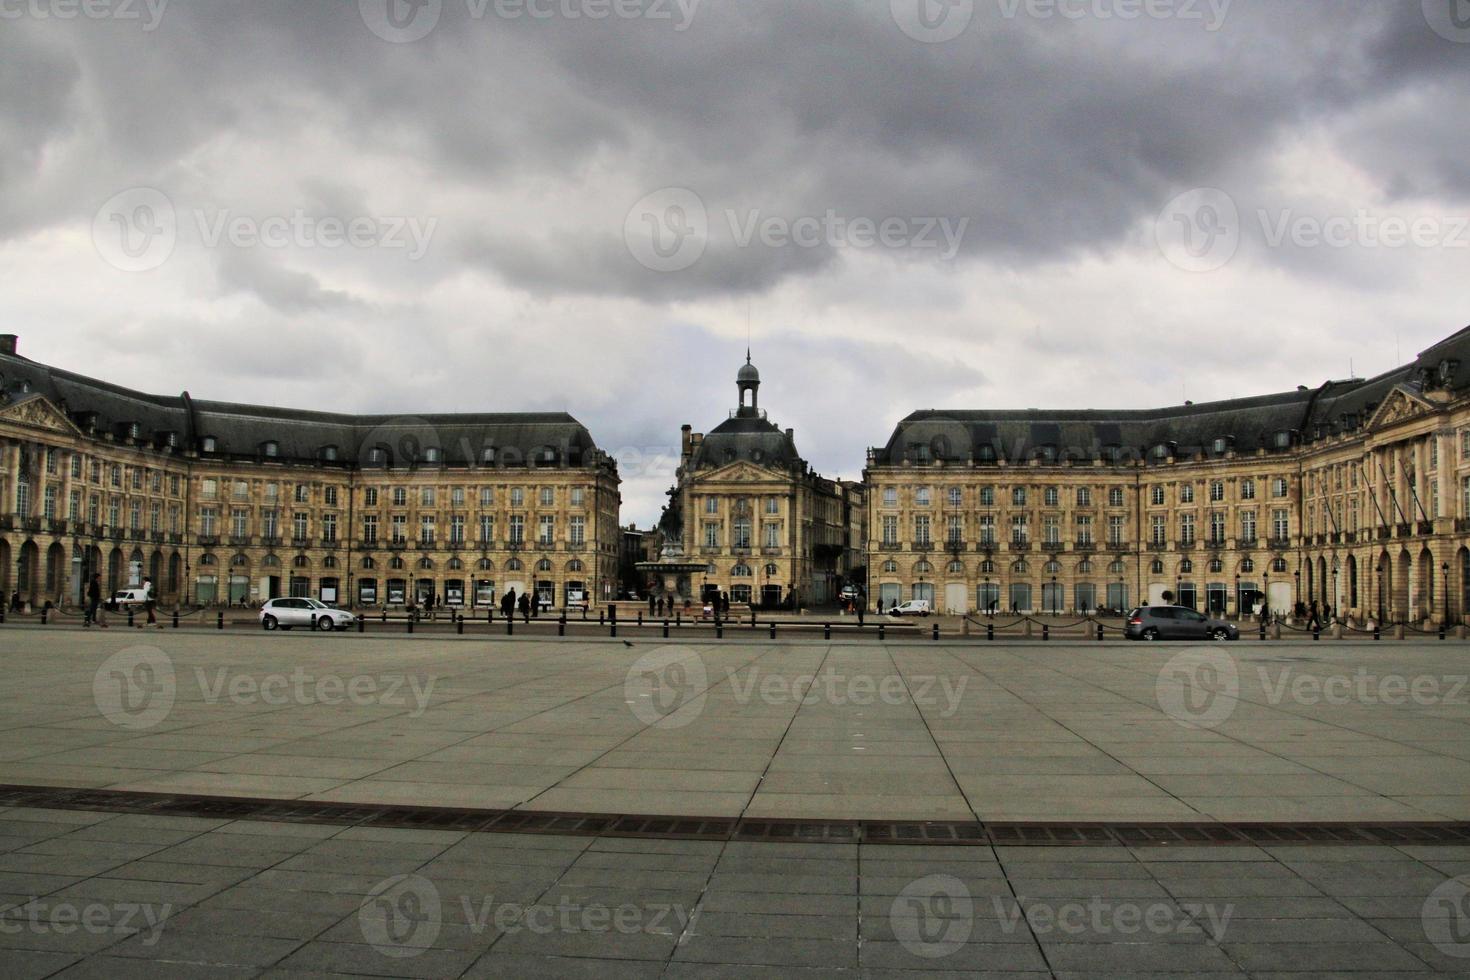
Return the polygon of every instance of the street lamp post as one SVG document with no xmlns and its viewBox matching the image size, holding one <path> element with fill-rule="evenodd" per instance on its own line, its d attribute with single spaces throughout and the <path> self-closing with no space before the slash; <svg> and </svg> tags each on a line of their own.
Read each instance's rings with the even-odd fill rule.
<svg viewBox="0 0 1470 980">
<path fill-rule="evenodd" d="M 1234 583 L 1235 587 L 1234 596 L 1234 600 L 1237 606 L 1237 621 L 1243 621 L 1243 607 L 1240 586 L 1240 574 L 1237 572 L 1234 577 Z"/>
<path fill-rule="evenodd" d="M 1059 613 L 1058 605 L 1057 580 L 1056 575 L 1052 575 L 1051 579 L 1052 595 L 1051 593 L 1052 603 L 1052 610 L 1053 617 Z"/>
<path fill-rule="evenodd" d="M 1295 597 L 1294 602 L 1299 605 L 1301 602 L 1301 573 L 1300 568 L 1294 572 L 1295 584 Z"/>
<path fill-rule="evenodd" d="M 1443 624 L 1447 626 L 1449 619 L 1449 606 L 1448 577 L 1449 563 L 1446 561 L 1442 563 L 1442 586 L 1443 596 L 1442 600 L 1443 616 Z"/>
<path fill-rule="evenodd" d="M 1264 583 L 1263 590 L 1262 617 L 1263 622 L 1268 617 L 1270 597 L 1269 596 L 1269 581 L 1270 571 L 1263 572 L 1263 579 Z"/>
<path fill-rule="evenodd" d="M 1341 597 L 1338 586 L 1338 580 L 1340 566 L 1335 559 L 1332 569 L 1333 582 L 1332 601 L 1333 621 L 1336 622 L 1340 605 L 1340 601 Z"/>
<path fill-rule="evenodd" d="M 1384 621 L 1383 578 L 1384 568 L 1381 561 L 1376 567 L 1377 579 L 1377 594 L 1378 620 L 1380 624 Z"/>
</svg>

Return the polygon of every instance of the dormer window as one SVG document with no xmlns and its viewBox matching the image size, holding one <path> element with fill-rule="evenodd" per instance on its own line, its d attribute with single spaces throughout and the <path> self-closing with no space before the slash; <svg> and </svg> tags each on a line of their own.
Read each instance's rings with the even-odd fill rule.
<svg viewBox="0 0 1470 980">
<path fill-rule="evenodd" d="M 1458 360 L 1447 359 L 1440 362 L 1438 366 L 1438 376 L 1439 380 L 1442 385 L 1448 385 L 1452 380 L 1458 368 Z"/>
<path fill-rule="evenodd" d="M 176 449 L 178 442 L 178 433 L 171 431 L 167 431 L 159 434 L 160 441 L 163 446 L 169 449 Z"/>
<path fill-rule="evenodd" d="M 338 460 L 339 456 L 338 448 L 334 444 L 321 448 L 321 460 L 328 462 L 334 462 Z"/>
<path fill-rule="evenodd" d="M 554 465 L 558 459 L 554 448 L 547 447 L 540 450 L 537 454 L 536 458 L 539 465 L 546 466 Z"/>
<path fill-rule="evenodd" d="M 1057 448 L 1053 445 L 1045 445 L 1037 448 L 1035 458 L 1044 463 L 1050 464 L 1056 462 L 1057 458 Z"/>
<path fill-rule="evenodd" d="M 1226 437 L 1220 437 L 1213 440 L 1212 448 L 1215 455 L 1224 455 L 1230 450 L 1233 439 Z"/>
<path fill-rule="evenodd" d="M 1288 430 L 1281 430 L 1274 434 L 1274 446 L 1278 449 L 1286 449 L 1290 448 L 1292 439 L 1292 433 Z"/>
<path fill-rule="evenodd" d="M 267 441 L 262 446 L 262 455 L 268 458 L 275 458 L 279 456 L 279 444 L 275 441 Z"/>
<path fill-rule="evenodd" d="M 206 436 L 201 439 L 201 450 L 205 453 L 216 453 L 218 449 L 218 442 L 216 438 L 212 436 Z"/>
<path fill-rule="evenodd" d="M 486 465 L 494 465 L 497 458 L 497 452 L 495 447 L 485 447 L 481 453 L 481 462 Z"/>
<path fill-rule="evenodd" d="M 378 466 L 387 466 L 387 453 L 385 449 L 379 445 L 368 450 L 367 461 L 369 465 Z"/>
<path fill-rule="evenodd" d="M 991 463 L 995 462 L 996 456 L 995 446 L 988 444 L 983 444 L 978 447 L 976 455 L 978 460 L 983 463 Z"/>
<path fill-rule="evenodd" d="M 425 449 L 424 458 L 426 463 L 437 464 L 442 461 L 442 450 L 438 447 L 429 447 Z"/>
<path fill-rule="evenodd" d="M 135 421 L 126 424 L 125 429 L 127 438 L 134 440 L 138 439 L 141 433 L 141 424 Z"/>
<path fill-rule="evenodd" d="M 1164 461 L 1168 459 L 1171 453 L 1171 449 L 1169 444 L 1158 444 L 1153 448 L 1152 453 L 1153 458 L 1158 461 Z"/>
</svg>

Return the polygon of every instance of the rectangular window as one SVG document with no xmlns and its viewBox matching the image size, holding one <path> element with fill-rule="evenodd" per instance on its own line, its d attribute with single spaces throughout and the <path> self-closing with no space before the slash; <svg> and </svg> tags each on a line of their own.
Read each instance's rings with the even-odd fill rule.
<svg viewBox="0 0 1470 980">
<path fill-rule="evenodd" d="M 392 505 L 396 507 L 403 507 L 407 505 L 407 489 L 403 487 L 394 487 L 392 493 Z"/>
<path fill-rule="evenodd" d="M 717 497 L 712 496 L 708 496 L 704 498 L 705 509 L 705 513 L 713 515 L 719 513 L 719 501 Z"/>
<path fill-rule="evenodd" d="M 780 512 L 780 502 L 778 497 L 770 497 L 765 499 L 765 513 L 768 515 L 778 515 Z"/>
<path fill-rule="evenodd" d="M 213 508 L 201 508 L 200 513 L 200 535 L 210 537 L 216 535 L 217 517 L 217 511 Z M 116 519 L 116 514 L 114 513 L 112 518 Z"/>
<path fill-rule="evenodd" d="M 374 507 L 378 506 L 379 492 L 377 488 L 373 487 L 369 487 L 364 490 L 364 505 L 370 507 Z"/>
<path fill-rule="evenodd" d="M 899 545 L 898 534 L 898 517 L 894 515 L 883 515 L 882 520 L 882 544 L 886 546 L 895 546 Z M 1467 500 L 1470 500 L 1470 479 L 1467 479 Z"/>
<path fill-rule="evenodd" d="M 309 531 L 309 515 L 304 512 L 297 512 L 293 514 L 293 535 L 296 540 L 304 540 L 308 537 Z"/>
<path fill-rule="evenodd" d="M 1151 526 L 1150 535 L 1150 541 L 1156 545 L 1162 545 L 1166 543 L 1167 539 L 1167 530 L 1166 517 L 1163 515 L 1151 515 L 1150 522 Z"/>
<path fill-rule="evenodd" d="M 327 486 L 324 490 L 324 505 L 333 507 L 338 506 L 339 496 L 338 486 Z"/>
<path fill-rule="evenodd" d="M 930 487 L 919 487 L 915 489 L 915 499 L 914 501 L 916 506 L 930 506 Z"/>
<path fill-rule="evenodd" d="M 364 544 L 376 544 L 378 537 L 379 519 L 377 515 L 365 515 L 363 519 L 362 532 L 362 536 Z"/>
<path fill-rule="evenodd" d="M 584 488 L 578 487 L 570 489 L 570 506 L 575 507 L 580 507 L 584 506 Z"/>
<path fill-rule="evenodd" d="M 493 543 L 494 539 L 494 516 L 481 514 L 479 520 L 479 538 L 481 542 L 486 544 Z"/>
<path fill-rule="evenodd" d="M 218 481 L 212 478 L 206 478 L 201 480 L 200 489 L 200 496 L 204 499 L 213 499 L 217 497 L 218 493 Z M 120 475 L 119 468 L 114 465 L 112 485 L 116 487 L 120 485 Z"/>
<path fill-rule="evenodd" d="M 428 546 L 435 544 L 436 534 L 436 520 L 434 515 L 421 515 L 420 520 L 420 528 L 419 543 Z"/>
<path fill-rule="evenodd" d="M 43 499 L 43 516 L 48 520 L 56 520 L 57 488 L 49 484 L 44 490 Z"/>
<path fill-rule="evenodd" d="M 464 506 L 465 500 L 465 491 L 463 487 L 454 487 L 451 492 L 451 505 L 456 508 L 460 508 Z"/>
<path fill-rule="evenodd" d="M 465 519 L 463 515 L 455 514 L 450 517 L 450 522 L 449 539 L 452 544 L 463 544 L 465 540 Z"/>
<path fill-rule="evenodd" d="M 1089 515 L 1077 515 L 1076 520 L 1076 542 L 1080 545 L 1093 545 L 1093 517 Z"/>
<path fill-rule="evenodd" d="M 1165 491 L 1163 486 L 1159 485 L 1155 485 L 1150 488 L 1150 501 L 1153 506 L 1162 506 L 1165 502 Z"/>
<path fill-rule="evenodd" d="M 523 515 L 512 515 L 509 520 L 509 541 L 516 544 L 523 543 L 525 539 L 525 519 Z"/>
<path fill-rule="evenodd" d="M 1012 517 L 1011 530 L 1011 541 L 1016 544 L 1025 544 L 1029 543 L 1029 527 L 1025 515 L 1017 515 Z"/>
<path fill-rule="evenodd" d="M 322 516 L 322 536 L 323 542 L 330 543 L 337 541 L 338 523 L 338 515 L 330 513 Z"/>
<path fill-rule="evenodd" d="M 1223 544 L 1226 539 L 1226 515 L 1221 512 L 1217 512 L 1210 515 L 1210 525 L 1209 534 L 1211 542 L 1217 544 Z"/>
<path fill-rule="evenodd" d="M 300 504 L 309 503 L 310 489 L 307 484 L 297 483 L 294 488 L 294 502 Z"/>
<path fill-rule="evenodd" d="M 931 544 L 930 523 L 930 517 L 927 515 L 919 515 L 915 516 L 914 541 L 915 546 L 927 546 Z"/>
<path fill-rule="evenodd" d="M 1195 489 L 1193 483 L 1185 483 L 1180 485 L 1179 491 L 1180 503 L 1193 503 L 1195 500 Z"/>
<path fill-rule="evenodd" d="M 150 508 L 150 531 L 156 534 L 162 530 L 162 509 L 161 504 L 154 502 Z"/>
<path fill-rule="evenodd" d="M 1257 539 L 1257 528 L 1256 515 L 1254 511 L 1242 511 L 1240 515 L 1241 523 L 1241 545 L 1252 545 Z"/>
<path fill-rule="evenodd" d="M 545 545 L 553 544 L 555 540 L 555 518 L 551 515 L 540 515 L 538 518 L 538 543 Z"/>
<path fill-rule="evenodd" d="M 1254 479 L 1248 477 L 1242 479 L 1240 483 L 1240 495 L 1242 500 L 1251 500 L 1256 498 L 1256 489 Z"/>
<path fill-rule="evenodd" d="M 778 522 L 768 522 L 764 524 L 764 547 L 769 548 L 779 548 L 781 545 L 781 531 L 782 525 Z"/>
<path fill-rule="evenodd" d="M 422 487 L 420 493 L 420 507 L 432 507 L 436 505 L 436 489 L 432 487 Z"/>
<path fill-rule="evenodd" d="M 1275 509 L 1272 516 L 1272 530 L 1274 539 L 1280 541 L 1288 539 L 1290 534 L 1289 519 L 1289 511 L 1285 509 Z"/>
<path fill-rule="evenodd" d="M 987 546 L 993 546 L 996 542 L 996 534 L 995 519 L 993 515 L 983 515 L 979 517 L 979 530 L 980 544 Z"/>
<path fill-rule="evenodd" d="M 78 520 L 80 515 L 80 506 L 81 496 L 80 491 L 70 491 L 68 506 L 68 519 L 72 521 Z"/>
<path fill-rule="evenodd" d="M 950 487 L 948 490 L 948 500 L 951 507 L 960 507 L 962 503 L 962 488 L 958 487 Z"/>
<path fill-rule="evenodd" d="M 83 464 L 81 455 L 73 454 L 70 459 L 70 471 L 71 477 L 75 480 L 81 480 L 83 473 Z"/>
<path fill-rule="evenodd" d="M 231 512 L 231 534 L 238 538 L 244 537 L 249 533 L 248 529 L 249 523 L 249 511 L 242 508 L 234 508 Z"/>
<path fill-rule="evenodd" d="M 947 532 L 946 536 L 947 542 L 952 545 L 963 543 L 964 538 L 963 519 L 960 515 L 950 515 L 947 520 Z"/>
<path fill-rule="evenodd" d="M 493 506 L 493 488 L 489 487 L 483 487 L 480 489 L 479 500 L 481 508 L 487 508 Z"/>
<path fill-rule="evenodd" d="M 1179 539 L 1180 543 L 1187 545 L 1194 543 L 1196 539 L 1196 517 L 1193 513 L 1180 514 L 1180 530 Z"/>
<path fill-rule="evenodd" d="M 278 511 L 273 509 L 262 510 L 262 533 L 265 538 L 274 539 L 278 537 Z"/>
<path fill-rule="evenodd" d="M 1049 545 L 1056 545 L 1061 543 L 1061 535 L 1059 518 L 1053 515 L 1050 515 L 1043 518 L 1043 542 Z"/>
<path fill-rule="evenodd" d="M 402 544 L 406 542 L 406 515 L 393 515 L 391 518 L 390 528 L 391 534 L 391 542 L 397 544 Z"/>
<path fill-rule="evenodd" d="M 1222 502 L 1225 498 L 1225 486 L 1223 481 L 1213 481 L 1210 485 L 1210 500 L 1213 502 Z"/>
<path fill-rule="evenodd" d="M 554 502 L 554 488 L 546 487 L 541 488 L 539 497 L 540 505 L 544 507 L 553 506 Z"/>
<path fill-rule="evenodd" d="M 732 545 L 736 548 L 750 549 L 751 545 L 751 526 L 748 517 L 741 516 L 736 519 L 733 526 L 734 537 Z"/>
<path fill-rule="evenodd" d="M 1014 506 L 1025 506 L 1027 497 L 1025 487 L 1018 487 L 1013 489 L 1012 498 Z"/>
<path fill-rule="evenodd" d="M 581 515 L 574 515 L 569 518 L 569 536 L 570 544 L 574 546 L 581 546 L 585 544 L 585 532 L 586 518 Z"/>
<path fill-rule="evenodd" d="M 524 489 L 518 487 L 511 490 L 511 506 L 517 508 L 524 506 Z"/>
<path fill-rule="evenodd" d="M 1059 489 L 1053 486 L 1044 488 L 1044 506 L 1051 507 L 1055 507 L 1059 505 Z"/>
<path fill-rule="evenodd" d="M 980 505 L 986 507 L 992 507 L 995 503 L 995 493 L 993 487 L 986 486 L 981 488 L 979 493 Z"/>
<path fill-rule="evenodd" d="M 703 525 L 703 535 L 704 547 L 709 548 L 717 548 L 719 543 L 719 524 L 714 522 L 708 522 Z"/>
<path fill-rule="evenodd" d="M 1077 487 L 1075 493 L 1075 501 L 1077 506 L 1084 507 L 1092 505 L 1092 496 L 1090 487 Z"/>
<path fill-rule="evenodd" d="M 1275 498 L 1285 498 L 1288 494 L 1288 482 L 1286 478 L 1281 477 L 1273 478 L 1272 485 L 1272 493 Z"/>
<path fill-rule="evenodd" d="M 1123 488 L 1119 487 L 1114 487 L 1109 489 L 1109 506 L 1114 507 L 1122 507 L 1125 503 L 1125 494 Z"/>
</svg>

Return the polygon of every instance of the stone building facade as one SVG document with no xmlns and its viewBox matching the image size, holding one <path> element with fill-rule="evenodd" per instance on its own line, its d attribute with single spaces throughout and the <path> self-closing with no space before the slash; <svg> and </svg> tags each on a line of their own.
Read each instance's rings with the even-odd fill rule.
<svg viewBox="0 0 1470 980">
<path fill-rule="evenodd" d="M 861 548 L 854 548 L 853 526 L 862 516 L 863 488 L 857 484 L 828 479 L 814 473 L 796 449 L 793 429 L 780 430 L 758 405 L 760 374 L 748 357 L 737 373 L 738 408 L 707 434 L 693 432 L 690 425 L 683 426 L 677 480 L 659 528 L 663 539 L 680 541 L 686 558 L 709 561 L 706 574 L 689 583 L 689 595 L 728 594 L 732 603 L 795 607 L 832 601 L 840 585 L 861 561 Z"/>
<path fill-rule="evenodd" d="M 77 603 L 89 574 L 99 572 L 108 591 L 151 579 L 164 604 L 241 604 L 281 595 L 300 595 L 368 609 L 428 599 L 467 609 L 493 604 L 507 589 L 532 590 L 551 608 L 610 600 L 617 585 L 619 480 L 615 463 L 572 416 L 557 413 L 401 416 L 348 416 L 142 394 L 19 357 L 13 335 L 0 339 L 0 585 L 30 603 Z"/>
<path fill-rule="evenodd" d="M 1166 590 L 1185 604 L 1230 615 L 1315 601 L 1347 615 L 1414 621 L 1465 618 L 1470 597 L 1470 332 L 1469 327 L 1421 354 L 1414 363 L 1371 379 L 1338 381 L 1277 395 L 1143 411 L 922 411 L 901 421 L 885 446 L 870 450 L 867 468 L 870 592 L 886 606 L 901 599 L 927 598 L 942 612 L 1011 611 L 1075 613 L 1163 601 Z"/>
</svg>

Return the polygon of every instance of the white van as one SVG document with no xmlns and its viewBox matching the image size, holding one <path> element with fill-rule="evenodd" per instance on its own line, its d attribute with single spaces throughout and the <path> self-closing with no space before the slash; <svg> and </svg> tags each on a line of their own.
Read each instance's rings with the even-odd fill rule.
<svg viewBox="0 0 1470 980">
<path fill-rule="evenodd" d="M 915 599 L 910 599 L 888 610 L 888 615 L 899 616 L 908 615 L 929 616 L 931 612 L 929 600 Z"/>
<path fill-rule="evenodd" d="M 148 589 L 139 587 L 120 590 L 115 592 L 110 600 L 114 608 L 124 610 L 133 607 L 143 607 L 148 601 Z"/>
</svg>

